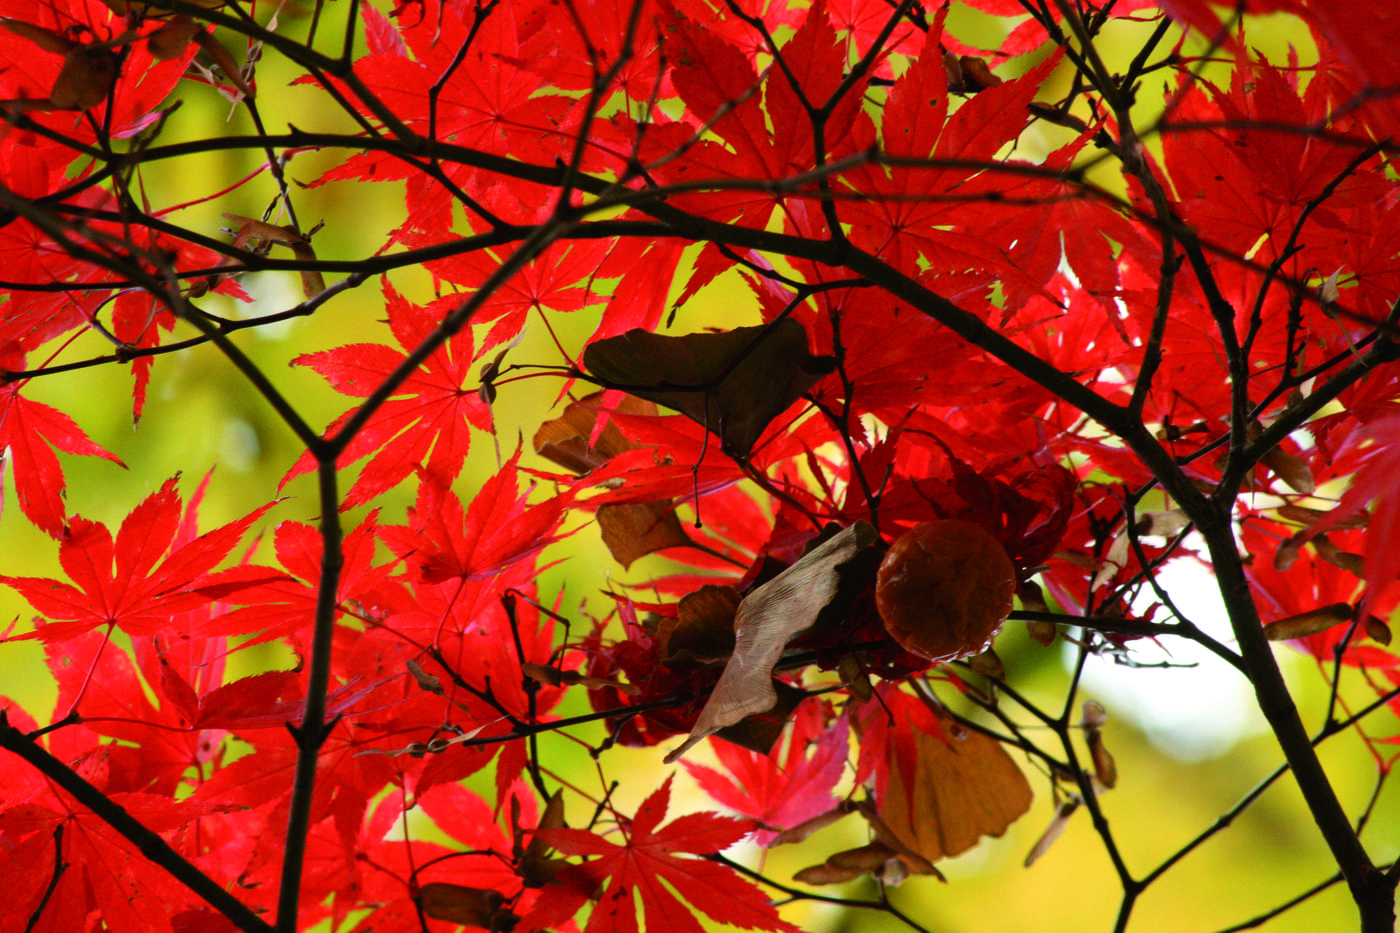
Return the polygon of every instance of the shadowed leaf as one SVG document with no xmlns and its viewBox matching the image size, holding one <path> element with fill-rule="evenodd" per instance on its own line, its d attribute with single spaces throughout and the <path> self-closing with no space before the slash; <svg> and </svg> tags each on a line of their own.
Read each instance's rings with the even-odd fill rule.
<svg viewBox="0 0 1400 933">
<path fill-rule="evenodd" d="M 775 325 L 737 328 L 728 332 L 665 336 L 634 328 L 621 336 L 598 341 L 585 348 L 584 365 L 600 381 L 683 413 L 719 437 L 726 452 L 738 458 L 746 458 L 767 425 L 835 367 L 833 358 L 811 354 L 805 329 L 797 322 L 786 318 Z"/>
</svg>

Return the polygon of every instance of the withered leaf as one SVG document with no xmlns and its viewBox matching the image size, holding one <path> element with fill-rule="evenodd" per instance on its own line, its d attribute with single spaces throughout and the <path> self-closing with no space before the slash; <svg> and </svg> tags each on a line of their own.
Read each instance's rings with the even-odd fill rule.
<svg viewBox="0 0 1400 933">
<path fill-rule="evenodd" d="M 292 228 L 225 212 L 224 217 L 239 224 L 233 244 L 236 248 L 245 248 L 250 241 L 255 240 L 283 245 L 292 250 L 294 256 L 299 262 L 312 263 L 317 262 L 317 256 L 307 237 Z M 301 272 L 304 296 L 309 299 L 325 291 L 324 278 L 318 270 L 304 268 Z"/>
<path fill-rule="evenodd" d="M 772 325 L 741 327 L 727 332 L 666 336 L 635 328 L 620 336 L 597 341 L 586 348 L 583 359 L 588 372 L 611 388 L 619 388 L 685 414 L 720 438 L 725 452 L 744 459 L 768 424 L 835 367 L 835 358 L 811 354 L 803 326 L 789 318 Z"/>
<path fill-rule="evenodd" d="M 17 19 L 6 17 L 0 17 L 0 26 L 8 31 L 31 41 L 41 49 L 48 52 L 64 55 L 81 47 L 80 44 L 59 31 L 51 30 Z"/>
<path fill-rule="evenodd" d="M 1023 865 L 1028 868 L 1045 853 L 1064 831 L 1072 814 L 1077 810 L 1081 803 L 1080 797 L 1072 796 L 1059 805 L 1050 824 L 1028 854 Z"/>
<path fill-rule="evenodd" d="M 251 98 L 255 96 L 254 91 L 245 78 L 244 69 L 239 66 L 228 49 L 219 42 L 210 31 L 200 30 L 194 34 L 194 40 L 214 61 L 223 73 L 225 78 L 245 97 Z"/>
<path fill-rule="evenodd" d="M 1304 460 L 1289 454 L 1276 446 L 1261 457 L 1261 462 L 1265 465 L 1284 483 L 1296 492 L 1306 495 L 1312 495 L 1316 490 L 1316 483 L 1309 464 Z"/>
<path fill-rule="evenodd" d="M 1367 635 L 1373 640 L 1383 645 L 1390 645 L 1392 638 L 1391 631 L 1387 623 L 1374 615 L 1368 615 L 1364 625 Z"/>
<path fill-rule="evenodd" d="M 1322 632 L 1338 624 L 1351 621 L 1355 611 L 1351 605 L 1344 603 L 1335 603 L 1273 621 L 1263 627 L 1267 640 L 1280 641 L 1301 638 Z"/>
<path fill-rule="evenodd" d="M 984 836 L 998 837 L 1029 808 L 1033 796 L 1028 780 L 998 741 L 969 729 L 961 738 L 950 740 L 915 729 L 915 762 L 913 774 L 907 774 L 897 758 L 893 765 L 885 793 L 879 804 L 879 814 L 892 832 L 908 847 L 931 862 L 969 850 Z"/>
<path fill-rule="evenodd" d="M 768 755 L 781 737 L 787 722 L 801 702 L 808 697 L 808 692 L 777 679 L 769 681 L 777 696 L 776 702 L 767 710 L 747 716 L 735 724 L 720 729 L 714 734 L 719 738 L 761 755 Z"/>
<path fill-rule="evenodd" d="M 676 618 L 663 620 L 657 631 L 658 659 L 669 668 L 718 664 L 731 656 L 735 646 L 734 628 L 741 597 L 738 591 L 730 586 L 707 584 L 683 597 L 678 605 Z"/>
<path fill-rule="evenodd" d="M 428 917 L 494 930 L 507 930 L 513 928 L 517 919 L 511 911 L 503 907 L 505 898 L 501 892 L 490 889 L 480 889 L 442 882 L 435 882 L 422 885 L 417 896 L 419 905 Z"/>
<path fill-rule="evenodd" d="M 1328 539 L 1326 534 L 1319 534 L 1311 540 L 1318 555 L 1324 560 L 1360 578 L 1365 578 L 1364 556 L 1356 553 L 1345 551 L 1339 548 Z"/>
<path fill-rule="evenodd" d="M 56 78 L 50 92 L 50 102 L 56 110 L 84 110 L 95 106 L 105 100 L 111 91 L 116 77 L 117 67 L 117 56 L 104 46 L 80 46 L 66 54 L 64 64 Z"/>
<path fill-rule="evenodd" d="M 778 699 L 771 673 L 789 641 L 812 627 L 821 613 L 836 596 L 840 578 L 839 568 L 880 539 L 877 531 L 867 523 L 859 522 L 842 530 L 744 598 L 735 617 L 735 649 L 685 743 L 666 757 L 666 763 L 673 762 L 704 738 L 753 714 L 770 711 Z"/>
<path fill-rule="evenodd" d="M 598 509 L 597 519 L 604 543 L 613 557 L 626 569 L 636 559 L 657 551 L 691 544 L 691 540 L 684 530 L 672 504 L 668 501 L 603 505 Z"/>
<path fill-rule="evenodd" d="M 161 26 L 147 37 L 147 46 L 153 57 L 161 61 L 169 60 L 180 57 L 184 53 L 196 34 L 202 30 L 202 25 L 185 15 L 177 15 Z"/>
<path fill-rule="evenodd" d="M 767 848 L 803 842 L 816 832 L 840 820 L 856 807 L 853 803 L 843 800 L 831 809 L 798 824 L 780 833 L 768 842 Z"/>
<path fill-rule="evenodd" d="M 543 423 L 534 435 L 533 446 L 537 454 L 577 474 L 585 474 L 619 454 L 640 447 L 624 435 L 609 418 L 599 427 L 599 419 L 607 416 L 598 409 L 604 393 L 598 392 L 570 404 L 560 417 Z M 604 505 L 598 509 L 597 518 L 604 543 L 614 558 L 626 568 L 638 558 L 659 550 L 692 544 L 668 499 L 651 502 Z M 618 406 L 619 411 L 629 414 L 652 415 L 657 412 L 653 402 L 626 395 Z"/>
<path fill-rule="evenodd" d="M 605 393 L 597 392 L 569 404 L 561 416 L 543 423 L 533 436 L 533 447 L 536 453 L 573 473 L 583 475 L 621 453 L 640 447 L 624 435 L 609 418 L 599 430 L 599 417 L 606 418 L 607 413 L 599 410 Z M 615 408 L 622 413 L 648 416 L 656 414 L 656 404 L 633 396 L 624 396 Z"/>
</svg>

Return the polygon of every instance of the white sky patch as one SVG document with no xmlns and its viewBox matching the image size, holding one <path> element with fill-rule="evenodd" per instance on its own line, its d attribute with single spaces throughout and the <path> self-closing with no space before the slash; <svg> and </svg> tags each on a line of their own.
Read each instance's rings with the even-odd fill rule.
<svg viewBox="0 0 1400 933">
<path fill-rule="evenodd" d="M 1201 646 L 1180 638 L 1161 638 L 1159 646 L 1144 638 L 1131 644 L 1132 658 L 1143 663 L 1196 664 L 1192 667 L 1138 668 L 1116 664 L 1109 658 L 1089 658 L 1083 680 L 1087 695 L 1104 703 L 1111 716 L 1122 717 L 1142 730 L 1156 748 L 1182 761 L 1199 761 L 1224 754 L 1241 739 L 1268 729 L 1253 702 L 1250 685 L 1236 669 Z M 1159 582 L 1186 617 L 1206 633 L 1233 650 L 1234 642 L 1212 573 L 1189 559 L 1171 563 L 1159 573 Z M 1149 590 L 1136 609 L 1144 610 L 1152 598 Z M 1066 662 L 1071 663 L 1073 647 L 1066 644 Z M 1157 619 L 1168 619 L 1159 609 Z"/>
</svg>

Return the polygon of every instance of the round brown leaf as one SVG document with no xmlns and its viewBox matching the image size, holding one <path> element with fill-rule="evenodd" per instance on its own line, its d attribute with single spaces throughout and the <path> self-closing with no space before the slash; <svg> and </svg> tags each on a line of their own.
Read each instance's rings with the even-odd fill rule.
<svg viewBox="0 0 1400 933">
<path fill-rule="evenodd" d="M 920 523 L 895 542 L 882 561 L 878 574 L 876 595 L 877 609 L 890 635 L 908 651 L 934 661 L 944 662 L 979 654 L 986 650 L 1011 610 L 1016 584 L 1015 569 L 1004 548 L 987 530 L 957 519 Z"/>
</svg>

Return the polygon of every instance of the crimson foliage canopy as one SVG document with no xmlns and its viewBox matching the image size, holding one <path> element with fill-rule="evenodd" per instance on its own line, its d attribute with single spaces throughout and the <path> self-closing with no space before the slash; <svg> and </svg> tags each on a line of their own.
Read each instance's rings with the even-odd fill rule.
<svg viewBox="0 0 1400 933">
<path fill-rule="evenodd" d="M 4 639 L 41 645 L 59 696 L 54 711 L 6 703 L 0 715 L 0 931 L 217 931 L 543 929 L 700 931 L 703 917 L 749 929 L 796 930 L 788 903 L 819 897 L 923 930 L 891 888 L 1007 830 L 1041 796 L 1054 820 L 1029 863 L 1083 807 L 1109 856 L 1126 929 L 1146 888 L 1251 804 L 1251 795 L 1159 865 L 1129 864 L 1105 794 L 1118 782 L 1102 706 L 1077 701 L 1085 662 L 1190 640 L 1248 680 L 1286 768 L 1299 790 L 1366 930 L 1392 930 L 1396 873 L 1379 864 L 1317 755 L 1323 741 L 1352 730 L 1388 776 L 1400 661 L 1386 647 L 1400 588 L 1400 177 L 1392 160 L 1400 124 L 1400 12 L 1344 0 L 1247 0 L 1229 18 L 1200 0 L 968 0 L 984 27 L 966 30 L 968 8 L 900 0 L 420 0 L 279 6 L 246 0 L 14 0 L 0 21 L 0 432 L 14 491 L 8 515 L 49 535 L 61 572 L 40 576 L 20 553 L 4 554 L 0 579 L 33 609 Z M 128 369 L 138 431 L 149 394 L 198 346 L 209 345 L 303 451 L 224 525 L 200 517 L 208 484 L 149 475 L 150 494 L 105 522 L 69 510 L 64 472 L 78 456 L 147 469 L 93 441 L 73 415 L 92 409 L 60 388 L 91 366 Z M 302 317 L 321 348 L 284 360 L 323 379 L 348 407 L 327 424 L 248 353 L 249 336 Z M 307 199 L 368 184 L 403 193 L 380 239 L 360 251 L 327 250 L 327 233 L 369 227 L 348 195 L 314 223 Z M 1181 611 L 1160 572 L 1180 562 L 1215 575 L 1231 636 L 1215 637 Z M 680 806 L 670 772 L 644 787 L 608 766 L 616 745 L 655 749 L 730 815 Z M 1331 691 L 1310 734 L 1274 652 L 1313 656 Z M 1018 692 L 1018 666 L 1060 642 L 1073 668 L 1051 708 Z M 253 169 L 179 203 L 163 176 L 239 153 Z M 569 599 L 546 585 L 567 538 L 597 541 L 614 572 L 576 570 Z M 252 132 L 189 135 L 181 102 L 202 97 L 242 115 Z M 796 879 L 773 877 L 727 849 L 811 846 Z M 346 340 L 338 311 L 359 288 L 383 309 L 376 339 Z M 322 104 L 290 113 L 261 76 L 272 67 Z M 556 402 L 523 415 L 533 437 L 497 426 L 542 382 Z M 837 820 L 856 825 L 864 844 L 834 852 L 807 838 Z M 257 277 L 285 277 L 297 295 L 278 306 L 243 289 Z M 277 497 L 303 474 L 315 475 L 315 507 Z M 1282 28 L 1295 45 L 1273 57 L 1255 47 Z M 287 661 L 247 673 L 254 650 Z M 463 474 L 491 446 L 489 477 Z"/>
</svg>

